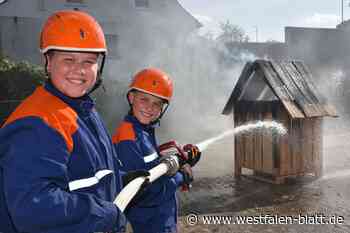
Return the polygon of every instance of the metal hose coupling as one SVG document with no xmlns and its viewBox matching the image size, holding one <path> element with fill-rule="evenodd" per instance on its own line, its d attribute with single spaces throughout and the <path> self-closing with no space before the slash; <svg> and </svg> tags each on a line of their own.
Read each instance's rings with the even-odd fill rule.
<svg viewBox="0 0 350 233">
<path fill-rule="evenodd" d="M 163 156 L 160 158 L 160 162 L 166 164 L 168 168 L 168 170 L 165 175 L 170 176 L 172 176 L 176 174 L 176 173 L 179 169 L 180 168 L 179 161 L 178 157 L 174 155 L 169 155 L 167 156 Z"/>
</svg>

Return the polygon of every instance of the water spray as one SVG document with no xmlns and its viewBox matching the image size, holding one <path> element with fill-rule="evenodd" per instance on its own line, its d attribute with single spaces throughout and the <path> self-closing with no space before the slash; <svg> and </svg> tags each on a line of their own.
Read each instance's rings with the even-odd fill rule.
<svg viewBox="0 0 350 233">
<path fill-rule="evenodd" d="M 245 124 L 234 128 L 235 129 L 228 130 L 217 136 L 206 140 L 197 144 L 198 148 L 202 151 L 206 150 L 209 145 L 228 136 L 235 134 L 236 136 L 249 133 L 252 131 L 261 131 L 268 130 L 269 132 L 273 132 L 279 135 L 285 135 L 287 132 L 286 128 L 280 123 L 273 121 L 256 121 L 258 122 Z"/>
<path fill-rule="evenodd" d="M 171 147 L 170 146 L 169 155 L 164 158 L 159 165 L 149 170 L 150 176 L 146 178 L 147 177 L 139 177 L 133 180 L 124 187 L 113 202 L 123 212 L 129 203 L 139 190 L 144 182 L 148 178 L 150 183 L 151 183 L 160 177 L 166 174 L 171 175 L 168 171 L 176 172 L 179 168 L 180 160 L 186 157 L 177 146 L 176 145 Z M 203 151 L 207 149 L 209 145 L 228 136 L 233 135 L 237 135 L 246 134 L 257 130 L 262 131 L 266 130 L 271 131 L 279 135 L 283 135 L 287 133 L 287 131 L 283 125 L 277 122 L 271 121 L 258 121 L 254 123 L 249 123 L 242 125 L 230 130 L 224 132 L 217 136 L 208 139 L 196 144 L 200 151 Z M 180 152 L 177 154 L 175 153 Z"/>
</svg>

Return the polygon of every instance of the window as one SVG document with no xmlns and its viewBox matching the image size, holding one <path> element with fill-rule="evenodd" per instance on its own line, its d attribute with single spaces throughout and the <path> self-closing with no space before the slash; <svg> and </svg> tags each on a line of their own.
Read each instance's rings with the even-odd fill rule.
<svg viewBox="0 0 350 233">
<path fill-rule="evenodd" d="M 149 1 L 147 0 L 135 0 L 135 7 L 138 8 L 148 8 L 149 6 Z"/>
<path fill-rule="evenodd" d="M 106 35 L 106 41 L 107 45 L 108 57 L 114 58 L 114 59 L 118 58 L 118 45 L 119 41 L 118 35 Z"/>
<path fill-rule="evenodd" d="M 46 10 L 45 5 L 45 4 L 44 0 L 39 0 L 38 3 L 38 7 L 40 11 L 45 11 Z"/>
<path fill-rule="evenodd" d="M 67 3 L 84 3 L 84 0 L 66 0 Z"/>
<path fill-rule="evenodd" d="M 78 10 L 82 7 L 87 7 L 86 0 L 66 0 L 65 2 L 67 3 L 63 5 L 66 7 L 73 8 L 73 9 Z"/>
</svg>

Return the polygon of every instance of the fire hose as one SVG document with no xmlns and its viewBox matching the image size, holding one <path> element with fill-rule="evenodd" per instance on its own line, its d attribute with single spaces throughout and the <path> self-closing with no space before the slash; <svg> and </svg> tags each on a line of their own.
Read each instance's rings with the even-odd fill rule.
<svg viewBox="0 0 350 233">
<path fill-rule="evenodd" d="M 147 178 L 148 178 L 151 183 L 160 177 L 165 174 L 171 174 L 172 171 L 175 174 L 183 160 L 184 160 L 193 166 L 197 163 L 200 157 L 194 158 L 189 159 L 185 152 L 187 144 L 184 148 L 181 148 L 173 141 L 170 142 L 162 145 L 159 148 L 161 153 L 168 154 L 168 156 L 164 156 L 164 158 L 159 165 L 149 170 L 150 176 L 148 177 L 139 177 L 133 180 L 124 187 L 116 198 L 114 202 L 119 208 L 122 211 L 124 211 L 128 204 L 137 193 Z M 281 124 L 277 122 L 271 121 L 257 121 L 259 122 L 246 124 L 237 127 L 233 130 L 230 130 L 216 137 L 207 140 L 200 143 L 196 146 L 199 151 L 204 151 L 210 144 L 227 136 L 233 134 L 238 135 L 242 133 L 248 132 L 252 130 L 256 130 L 265 129 L 272 130 L 278 134 L 283 135 L 287 133 L 286 128 Z"/>
<path fill-rule="evenodd" d="M 136 178 L 127 184 L 121 191 L 113 202 L 123 213 L 127 206 L 140 189 L 144 182 L 149 179 L 150 184 L 156 180 L 160 177 L 164 175 L 172 176 L 177 172 L 181 165 L 186 162 L 188 158 L 185 152 L 178 146 L 176 142 L 172 141 L 159 146 L 160 153 L 164 156 L 161 157 L 160 164 L 149 170 L 150 175 L 147 177 L 140 177 Z"/>
</svg>

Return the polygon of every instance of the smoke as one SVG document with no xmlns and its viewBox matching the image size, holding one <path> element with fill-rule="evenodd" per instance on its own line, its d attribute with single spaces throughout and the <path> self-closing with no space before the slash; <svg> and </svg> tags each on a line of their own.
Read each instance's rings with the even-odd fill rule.
<svg viewBox="0 0 350 233">
<path fill-rule="evenodd" d="M 325 117 L 323 126 L 323 162 L 324 172 L 327 177 L 338 177 L 331 174 L 338 171 L 347 169 L 350 148 L 348 141 L 350 137 L 349 131 L 350 129 L 350 108 L 349 104 L 350 96 L 350 84 L 348 64 L 350 63 L 350 48 L 348 42 L 350 35 L 346 30 L 347 25 L 342 25 L 346 28 L 320 29 L 315 28 L 311 29 L 295 29 L 291 28 L 286 30 L 286 39 L 289 58 L 303 60 L 309 67 L 313 75 L 313 81 L 316 85 L 319 91 L 327 100 L 331 105 L 335 106 L 339 118 L 333 118 Z"/>
<path fill-rule="evenodd" d="M 153 25 L 160 22 L 155 22 L 156 18 L 149 19 L 145 17 L 142 22 L 133 22 L 132 27 L 121 36 L 118 55 L 122 58 L 116 62 L 108 61 L 106 65 L 106 72 L 105 84 L 108 92 L 98 92 L 97 99 L 99 109 L 108 125 L 109 129 L 112 133 L 129 109 L 126 99 L 127 89 L 133 75 L 142 69 L 150 66 L 160 68 L 170 75 L 174 82 L 174 95 L 167 112 L 161 120 L 157 133 L 159 144 L 174 139 L 182 144 L 194 143 L 216 135 L 234 126 L 232 117 L 224 116 L 221 113 L 247 60 L 255 60 L 255 57 L 247 52 L 232 53 L 223 46 L 218 44 L 214 41 L 199 35 L 195 32 L 189 34 L 181 32 L 181 28 L 175 28 L 171 31 L 170 27 L 157 31 L 145 29 L 145 24 Z M 233 172 L 233 137 L 217 145 L 215 149 L 206 153 L 199 169 L 201 175 L 208 176 L 207 171 L 218 171 L 219 166 L 221 172 L 217 172 L 214 176 Z M 231 59 L 235 62 L 225 63 L 225 61 Z M 219 163 L 212 162 L 219 159 Z"/>
<path fill-rule="evenodd" d="M 350 138 L 350 119 L 349 121 L 350 113 L 349 102 L 350 98 L 349 87 L 350 87 L 349 78 L 349 73 L 341 67 L 325 65 L 326 69 L 319 68 L 321 72 L 320 77 L 321 81 L 320 90 L 327 97 L 329 102 L 336 108 L 338 116 L 337 118 L 325 118 L 324 121 L 323 139 L 324 151 L 323 162 L 325 179 L 338 178 L 344 177 L 349 165 L 350 147 L 348 142 Z"/>
<path fill-rule="evenodd" d="M 203 152 L 205 150 L 206 150 L 209 145 L 223 139 L 223 138 L 234 135 L 235 136 L 246 134 L 249 134 L 255 131 L 259 132 L 264 133 L 264 131 L 272 132 L 278 135 L 284 135 L 287 133 L 287 129 L 281 124 L 277 122 L 273 121 L 258 121 L 254 123 L 247 123 L 243 125 L 238 126 L 231 130 L 226 131 L 217 136 L 208 139 L 204 141 L 197 144 L 199 150 Z"/>
<path fill-rule="evenodd" d="M 157 18 L 145 18 L 132 23 L 132 27 L 126 29 L 120 39 L 117 56 L 121 58 L 113 61 L 108 61 L 106 65 L 106 82 L 107 92 L 98 95 L 98 105 L 112 133 L 129 109 L 126 99 L 127 89 L 133 75 L 141 69 L 151 66 L 157 67 L 168 73 L 174 81 L 175 89 L 174 95 L 169 108 L 162 120 L 157 132 L 160 143 L 175 139 L 180 143 L 193 143 L 213 137 L 226 130 L 234 127 L 232 117 L 220 115 L 246 62 L 253 61 L 258 58 L 248 51 L 236 50 L 199 35 L 195 32 L 190 34 L 183 32 L 179 26 L 176 31 L 170 28 L 155 30 L 150 30 L 144 25 L 153 25 L 157 23 Z M 349 129 L 349 108 L 348 101 L 350 97 L 349 86 L 349 70 L 345 68 L 349 62 L 349 57 L 342 51 L 347 47 L 345 38 L 343 43 L 338 43 L 334 36 L 324 36 L 334 32 L 327 30 L 308 30 L 306 34 L 302 31 L 287 29 L 286 34 L 287 60 L 293 59 L 302 60 L 310 67 L 313 74 L 313 79 L 320 91 L 337 110 L 340 117 L 336 119 L 325 119 L 324 130 L 324 136 L 325 158 L 324 163 L 335 161 L 330 159 L 333 154 L 337 135 Z M 194 169 L 202 176 L 217 176 L 233 172 L 233 137 L 227 137 L 205 152 L 199 167 Z M 273 55 L 267 54 L 267 57 L 274 59 Z M 322 41 L 318 38 L 330 38 Z M 340 153 L 347 154 L 343 149 Z M 345 164 L 340 159 L 338 163 Z"/>
<path fill-rule="evenodd" d="M 169 108 L 161 122 L 161 126 L 158 130 L 158 134 L 162 141 L 174 139 L 184 143 L 201 140 L 222 131 L 228 127 L 232 126 L 232 119 L 221 115 L 224 106 L 230 95 L 244 65 L 246 60 L 249 58 L 253 61 L 253 56 L 247 53 L 237 54 L 236 57 L 237 63 L 233 66 L 221 65 L 219 57 L 223 54 L 226 56 L 214 41 L 210 41 L 194 33 L 183 39 L 182 43 L 178 42 L 170 45 L 165 43 L 168 38 L 153 36 L 151 45 L 145 45 L 148 49 L 139 50 L 135 53 L 129 52 L 127 58 L 129 65 L 124 65 L 122 69 L 109 72 L 123 74 L 123 77 L 116 80 L 112 80 L 115 85 L 108 85 L 107 88 L 113 91 L 116 97 L 108 109 L 109 112 L 113 112 L 113 118 L 120 120 L 127 111 L 128 107 L 125 96 L 126 96 L 127 88 L 133 74 L 142 69 L 151 66 L 160 68 L 170 75 L 174 82 L 174 95 Z M 121 99 L 123 107 L 118 106 L 118 111 L 116 111 L 117 105 L 120 105 Z M 145 38 L 139 39 L 141 41 L 149 41 Z M 119 103 L 116 99 L 120 97 Z"/>
<path fill-rule="evenodd" d="M 193 33 L 180 47 L 173 48 L 168 62 L 164 59 L 164 55 L 155 56 L 155 58 L 162 59 L 166 71 L 170 74 L 174 81 L 175 89 L 174 96 L 168 111 L 162 120 L 158 133 L 161 143 L 175 138 L 180 144 L 193 143 L 212 137 L 224 131 L 233 127 L 233 121 L 232 117 L 223 116 L 221 113 L 233 89 L 234 85 L 238 78 L 241 70 L 244 64 L 243 62 L 230 67 L 220 64 L 219 59 L 220 55 L 217 46 L 213 41 L 209 41 Z M 196 176 L 218 176 L 225 174 L 232 173 L 233 169 L 233 137 L 222 141 L 203 153 L 201 162 L 194 168 Z M 153 62 L 152 64 L 159 64 L 159 62 Z"/>
</svg>

